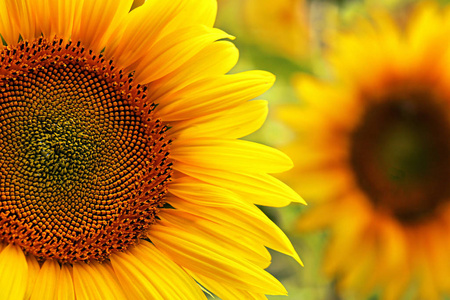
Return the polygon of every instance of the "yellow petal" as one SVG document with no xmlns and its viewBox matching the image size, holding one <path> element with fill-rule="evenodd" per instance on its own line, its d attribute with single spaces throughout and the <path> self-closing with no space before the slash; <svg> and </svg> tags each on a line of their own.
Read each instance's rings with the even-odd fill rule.
<svg viewBox="0 0 450 300">
<path fill-rule="evenodd" d="M 171 209 L 161 210 L 159 216 L 161 220 L 159 224 L 169 227 L 177 226 L 206 239 L 210 239 L 211 243 L 217 243 L 223 246 L 227 253 L 232 253 L 236 258 L 245 259 L 264 269 L 270 265 L 271 259 L 270 253 L 266 249 L 263 244 L 255 242 L 254 240 L 244 237 L 235 231 L 232 231 L 225 227 L 213 221 L 178 210 Z"/>
<path fill-rule="evenodd" d="M 181 89 L 197 80 L 214 76 L 222 75 L 228 72 L 234 67 L 238 60 L 238 51 L 234 44 L 228 41 L 220 40 L 209 45 L 200 51 L 176 70 L 157 80 L 148 85 L 148 94 L 151 99 L 158 99 L 165 95 L 173 94 L 176 91 Z"/>
<path fill-rule="evenodd" d="M 24 40 L 32 40 L 39 35 L 36 29 L 36 22 L 33 11 L 32 11 L 28 0 L 2 0 L 1 8 L 7 9 L 2 13 L 8 14 L 5 21 L 4 26 L 8 24 L 17 28 L 17 30 L 10 28 L 1 28 L 5 30 L 6 37 L 10 39 L 9 43 L 7 39 L 8 44 L 15 45 L 18 41 L 18 36 L 16 36 L 17 31 L 21 35 Z M 4 16 L 1 16 L 3 20 Z M 3 32 L 0 33 L 3 35 Z"/>
<path fill-rule="evenodd" d="M 261 300 L 265 300 L 268 298 L 264 294 L 248 292 L 249 291 L 238 289 L 232 286 L 225 286 L 223 283 L 209 278 L 193 272 L 189 272 L 201 285 L 205 287 L 216 295 L 223 299 L 231 300 L 233 299 L 237 300 L 248 299 Z"/>
<path fill-rule="evenodd" d="M 105 0 L 84 0 L 82 4 L 81 13 L 76 15 L 74 19 L 74 24 L 71 39 L 74 41 L 81 41 L 84 46 L 94 51 L 99 52 L 105 47 L 108 39 L 117 27 L 129 13 L 133 0 L 119 0 L 115 1 Z"/>
<path fill-rule="evenodd" d="M 46 260 L 42 266 L 39 273 L 31 296 L 31 300 L 43 300 L 52 299 L 55 297 L 55 293 L 57 289 L 60 269 L 59 263 L 53 260 Z"/>
<path fill-rule="evenodd" d="M 341 87 L 338 87 L 328 83 L 320 81 L 316 78 L 306 75 L 299 75 L 295 78 L 294 82 L 300 98 L 306 102 L 305 109 L 308 110 L 314 110 L 318 114 L 322 115 L 322 121 L 331 122 L 340 129 L 346 129 L 353 128 L 359 120 L 362 112 L 362 107 L 361 107 L 358 95 L 352 95 L 353 91 L 350 89 L 345 90 Z"/>
<path fill-rule="evenodd" d="M 49 0 L 31 0 L 29 3 L 32 10 L 36 16 L 36 26 L 43 35 L 48 38 L 52 38 L 56 35 L 67 40 L 68 40 L 72 32 L 75 16 L 78 16 L 82 7 L 82 1 L 71 1 Z"/>
<path fill-rule="evenodd" d="M 92 262 L 90 265 L 91 269 L 88 269 L 97 287 L 100 291 L 104 298 L 102 299 L 116 299 L 121 300 L 126 298 L 125 294 L 118 280 L 110 263 L 105 262 L 105 263 Z"/>
<path fill-rule="evenodd" d="M 34 256 L 30 254 L 26 256 L 28 267 L 28 276 L 27 291 L 26 291 L 24 299 L 29 299 L 34 289 L 36 280 L 40 271 L 40 266 L 38 262 Z"/>
<path fill-rule="evenodd" d="M 57 289 L 56 294 L 57 292 L 57 299 L 60 300 L 74 300 L 75 298 L 74 291 L 74 287 L 72 275 L 71 273 L 72 267 L 65 264 L 62 264 L 61 269 L 59 276 Z"/>
<path fill-rule="evenodd" d="M 184 0 L 163 1 L 151 0 L 147 0 L 143 5 L 133 10 L 126 16 L 124 21 L 111 38 L 105 51 L 106 57 L 113 58 L 123 68 L 130 65 L 142 57 L 142 51 L 152 46 L 160 35 L 162 30 L 182 9 Z"/>
<path fill-rule="evenodd" d="M 89 264 L 80 262 L 73 265 L 73 277 L 75 285 L 75 292 L 77 299 L 114 299 L 121 300 L 126 298 L 118 282 L 114 278 L 113 274 L 108 274 L 109 271 L 102 266 L 97 262 L 93 262 Z"/>
<path fill-rule="evenodd" d="M 260 71 L 250 71 L 241 73 L 207 78 L 195 82 L 180 90 L 173 94 L 169 94 L 162 97 L 157 100 L 160 106 L 155 114 L 166 121 L 176 121 L 194 118 L 217 112 L 234 107 L 258 96 L 265 92 L 273 85 L 275 78 L 271 73 Z"/>
<path fill-rule="evenodd" d="M 82 262 L 73 264 L 73 278 L 75 295 L 77 300 L 101 299 L 102 299 L 100 291 L 96 287 L 94 282 L 92 282 L 92 278 L 90 274 L 84 266 L 87 263 Z"/>
<path fill-rule="evenodd" d="M 166 293 L 167 299 L 181 299 L 185 298 L 194 299 L 206 299 L 206 297 L 199 286 L 182 268 L 161 252 L 152 244 L 146 241 L 142 241 L 142 243 L 136 247 L 130 249 L 130 253 L 137 257 L 141 262 L 154 271 L 154 276 L 157 277 L 157 274 L 166 274 L 166 277 L 160 276 L 160 280 L 157 284 L 159 289 L 163 291 L 162 294 Z"/>
<path fill-rule="evenodd" d="M 191 271 L 223 282 L 228 285 L 247 290 L 259 293 L 270 294 L 286 294 L 284 287 L 272 276 L 261 268 L 245 260 L 238 260 L 230 253 L 223 249 L 221 245 L 217 244 L 177 227 L 169 227 L 158 225 L 153 225 L 148 234 L 155 246 L 170 257 L 174 261 L 178 264 Z"/>
<path fill-rule="evenodd" d="M 306 174 L 293 170 L 290 174 L 296 174 L 291 176 L 292 179 L 286 178 L 286 182 L 295 188 L 295 190 L 305 198 L 308 203 L 319 202 L 329 199 L 333 199 L 356 188 L 356 184 L 354 174 L 345 166 L 332 166 L 334 167 L 310 171 Z M 287 173 L 280 175 L 285 177 L 289 174 Z"/>
<path fill-rule="evenodd" d="M 0 33 L 1 35 L 8 45 L 14 45 L 18 43 L 20 33 L 19 29 L 14 20 L 14 17 L 8 11 L 8 5 L 6 0 L 0 0 Z"/>
<path fill-rule="evenodd" d="M 223 138 L 241 138 L 255 131 L 261 127 L 267 117 L 268 109 L 266 101 L 258 100 L 253 100 L 245 103 L 237 107 L 214 114 L 203 117 L 187 120 L 183 122 L 179 122 L 176 127 L 177 130 L 183 130 L 179 134 L 178 138 L 183 139 L 188 139 L 208 137 L 215 137 L 219 136 Z"/>
<path fill-rule="evenodd" d="M 157 289 L 150 277 L 149 279 L 146 270 L 141 270 L 141 262 L 129 253 L 119 252 L 110 256 L 111 263 L 119 281 L 121 284 L 126 294 L 133 299 L 147 299 L 164 300 L 162 296 Z"/>
<path fill-rule="evenodd" d="M 202 24 L 209 27 L 213 26 L 215 21 L 217 10 L 217 0 L 186 0 L 182 3 L 184 4 L 183 8 L 180 12 L 169 24 L 164 30 L 167 32 L 173 31 L 179 28 L 186 27 L 192 25 L 198 24 Z"/>
<path fill-rule="evenodd" d="M 217 170 L 206 169 L 193 165 L 189 165 L 179 162 L 173 167 L 177 170 L 199 180 L 228 189 L 242 196 L 246 201 L 260 205 L 279 207 L 285 206 L 292 202 L 296 202 L 305 204 L 304 200 L 295 192 L 289 187 L 277 179 L 267 174 L 246 174 Z"/>
<path fill-rule="evenodd" d="M 204 299 L 206 298 L 198 286 L 180 267 L 175 264 L 152 245 L 146 241 L 142 241 L 141 243 L 129 251 L 118 253 L 111 255 L 111 259 L 112 265 L 127 295 L 131 295 L 133 299 Z"/>
<path fill-rule="evenodd" d="M 247 173 L 276 173 L 286 171 L 292 167 L 292 163 L 288 156 L 276 149 L 257 143 L 241 140 L 200 139 L 196 140 L 177 140 L 173 142 L 173 146 L 171 154 L 171 159 L 188 164 L 203 167 L 206 169 L 215 169 Z"/>
<path fill-rule="evenodd" d="M 106 56 L 112 58 L 124 68 L 142 59 L 151 47 L 162 37 L 180 28 L 203 24 L 210 27 L 212 26 L 212 19 L 215 18 L 216 1 L 206 0 L 176 0 L 168 1 L 148 0 L 142 5 L 134 10 L 126 16 L 125 20 L 114 34 L 105 51 Z"/>
<path fill-rule="evenodd" d="M 219 206 L 215 207 L 205 206 L 200 203 L 192 203 L 176 197 L 170 197 L 169 203 L 176 208 L 213 221 L 219 224 L 225 228 L 230 232 L 234 231 L 244 237 L 246 237 L 268 247 L 291 256 L 298 262 L 302 264 L 301 260 L 289 240 L 280 228 L 275 224 L 259 209 L 253 205 L 248 206 L 244 209 L 237 209 Z M 239 198 L 230 198 L 230 200 L 239 201 Z"/>
<path fill-rule="evenodd" d="M 17 246 L 10 244 L 4 248 L 0 254 L 0 299 L 16 299 L 18 300 L 23 299 L 27 289 L 28 273 L 28 265 L 23 251 Z"/>
<path fill-rule="evenodd" d="M 220 39 L 233 38 L 233 37 L 218 29 L 207 27 L 203 25 L 199 25 L 181 29 L 170 34 L 164 37 L 153 46 L 143 53 L 141 59 L 134 64 L 125 68 L 127 71 L 136 71 L 136 81 L 145 84 L 158 79 L 174 71 L 199 52 L 212 43 Z M 129 61 L 123 63 L 129 66 Z"/>
</svg>

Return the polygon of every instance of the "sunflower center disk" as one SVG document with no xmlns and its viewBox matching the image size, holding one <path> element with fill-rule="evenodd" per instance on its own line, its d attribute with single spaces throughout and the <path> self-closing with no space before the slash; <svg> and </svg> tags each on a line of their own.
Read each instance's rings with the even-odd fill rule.
<svg viewBox="0 0 450 300">
<path fill-rule="evenodd" d="M 154 221 L 159 207 L 163 205 L 167 183 L 170 179 L 171 169 L 168 159 L 168 142 L 165 136 L 166 127 L 151 115 L 155 105 L 146 103 L 145 89 L 133 83 L 132 77 L 116 70 L 112 63 L 85 50 L 81 45 L 57 39 L 51 41 L 41 38 L 30 43 L 24 42 L 13 48 L 5 48 L 0 55 L 0 242 L 17 244 L 25 251 L 43 259 L 53 258 L 63 262 L 70 262 L 106 259 L 111 252 L 123 250 L 137 241 Z"/>
<path fill-rule="evenodd" d="M 368 193 L 369 197 L 377 207 L 389 210 L 398 220 L 404 223 L 415 223 L 433 214 L 440 205 L 450 199 L 450 190 L 447 180 L 450 175 L 450 128 L 447 117 L 435 98 L 427 93 L 414 91 L 400 94 L 394 93 L 382 101 L 369 107 L 360 125 L 354 133 L 351 154 L 351 160 L 361 187 Z"/>
</svg>

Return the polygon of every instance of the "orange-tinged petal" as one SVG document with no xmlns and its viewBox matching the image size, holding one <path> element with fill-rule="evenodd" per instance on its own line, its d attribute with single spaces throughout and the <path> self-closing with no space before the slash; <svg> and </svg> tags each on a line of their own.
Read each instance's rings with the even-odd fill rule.
<svg viewBox="0 0 450 300">
<path fill-rule="evenodd" d="M 6 0 L 8 5 L 8 10 L 9 12 L 15 20 L 16 24 L 18 27 L 21 35 L 24 40 L 31 40 L 39 36 L 40 32 L 38 32 L 38 28 L 36 26 L 36 19 L 32 8 L 29 4 L 30 0 Z"/>
<path fill-rule="evenodd" d="M 33 0 L 29 2 L 31 9 L 35 14 L 36 20 L 36 26 L 43 35 L 48 38 L 52 38 L 56 35 L 67 40 L 70 38 L 72 32 L 74 20 L 76 16 L 79 16 L 84 0 L 74 1 L 46 0 Z"/>
<path fill-rule="evenodd" d="M 0 299 L 15 299 L 19 300 L 24 298 L 27 289 L 28 273 L 28 264 L 25 256 L 22 250 L 17 246 L 10 244 L 0 252 Z"/>
<path fill-rule="evenodd" d="M 57 288 L 57 292 L 56 290 L 58 300 L 73 300 L 75 299 L 74 288 L 73 277 L 71 273 L 72 269 L 72 267 L 65 264 L 61 264 L 61 270 L 59 276 Z"/>
<path fill-rule="evenodd" d="M 14 16 L 8 12 L 8 5 L 6 0 L 0 0 L 0 33 L 1 35 L 8 45 L 15 45 L 19 40 L 20 31 L 15 22 Z"/>
<path fill-rule="evenodd" d="M 84 0 L 82 3 L 82 7 L 80 13 L 74 16 L 73 27 L 71 39 L 74 41 L 81 41 L 83 45 L 93 51 L 100 52 L 107 45 L 107 41 L 117 27 L 129 13 L 133 0 L 119 0 L 115 1 L 103 0 Z"/>
<path fill-rule="evenodd" d="M 53 299 L 56 295 L 55 293 L 57 289 L 60 270 L 59 263 L 53 260 L 46 260 L 40 269 L 38 276 L 35 283 L 35 288 L 34 288 L 31 296 L 31 300 L 42 300 Z"/>
<path fill-rule="evenodd" d="M 34 256 L 32 255 L 28 255 L 26 256 L 28 267 L 28 277 L 27 290 L 25 294 L 24 299 L 30 299 L 30 297 L 34 289 L 36 280 L 40 271 L 40 266 L 38 262 Z"/>
</svg>

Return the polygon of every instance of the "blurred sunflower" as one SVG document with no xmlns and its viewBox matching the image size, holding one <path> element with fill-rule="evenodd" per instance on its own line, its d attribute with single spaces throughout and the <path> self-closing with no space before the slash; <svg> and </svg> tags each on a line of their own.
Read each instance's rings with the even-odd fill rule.
<svg viewBox="0 0 450 300">
<path fill-rule="evenodd" d="M 369 21 L 360 21 L 352 32 L 338 34 L 330 43 L 329 61 L 331 68 L 327 79 L 321 80 L 301 74 L 295 81 L 302 104 L 286 107 L 279 114 L 297 132 L 298 137 L 285 151 L 293 157 L 295 168 L 286 180 L 298 189 L 313 208 L 303 216 L 297 225 L 302 231 L 329 227 L 331 238 L 324 263 L 324 272 L 337 279 L 338 289 L 355 292 L 360 300 L 372 293 L 377 293 L 384 299 L 399 299 L 406 289 L 421 299 L 439 299 L 450 290 L 450 187 L 448 183 L 450 172 L 450 45 L 447 41 L 450 34 L 450 11 L 429 3 L 415 7 L 407 23 L 400 27 L 389 17 L 379 12 Z"/>
<path fill-rule="evenodd" d="M 286 294 L 284 287 L 264 269 L 270 264 L 270 255 L 265 246 L 290 255 L 300 261 L 287 236 L 254 205 L 284 206 L 293 201 L 303 201 L 293 191 L 266 173 L 285 171 L 292 166 L 287 156 L 269 147 L 237 139 L 254 131 L 263 123 L 267 113 L 266 101 L 247 101 L 266 91 L 275 81 L 271 74 L 259 70 L 225 76 L 236 62 L 239 56 L 227 33 L 212 27 L 216 13 L 216 0 L 148 1 L 130 12 L 133 1 L 86 0 L 82 1 L 36 0 L 0 1 L 0 32 L 4 44 L 0 53 L 0 299 L 205 299 L 204 288 L 225 299 L 261 299 L 266 294 Z"/>
<path fill-rule="evenodd" d="M 260 43 L 264 44 L 266 48 L 288 57 L 295 59 L 304 59 L 309 53 L 309 41 L 308 6 L 307 1 L 301 0 L 281 0 L 277 1 L 267 0 L 247 0 L 242 2 L 245 25 L 245 30 L 249 32 L 251 38 Z"/>
</svg>

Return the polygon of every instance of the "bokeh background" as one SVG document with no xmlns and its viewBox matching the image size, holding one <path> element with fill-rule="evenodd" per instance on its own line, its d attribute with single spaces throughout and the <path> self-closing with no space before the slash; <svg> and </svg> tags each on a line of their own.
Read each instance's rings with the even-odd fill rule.
<svg viewBox="0 0 450 300">
<path fill-rule="evenodd" d="M 409 0 L 294 0 L 218 0 L 219 12 L 216 26 L 237 37 L 235 43 L 240 51 L 240 61 L 232 72 L 237 72 L 255 69 L 267 70 L 276 75 L 277 79 L 275 86 L 261 98 L 269 100 L 270 114 L 265 124 L 259 131 L 246 138 L 280 148 L 291 141 L 293 137 L 292 131 L 277 118 L 274 112 L 281 106 L 299 101 L 292 85 L 292 76 L 299 72 L 314 74 L 327 72 L 322 56 L 327 47 L 323 37 L 337 30 L 344 30 L 358 18 L 365 17 L 371 11 L 378 9 L 386 10 L 396 19 L 401 20 L 417 2 Z M 317 300 L 358 299 L 351 295 L 341 295 L 337 292 L 335 283 L 324 276 L 321 264 L 328 233 L 324 231 L 309 233 L 299 233 L 296 229 L 296 221 L 309 207 L 294 204 L 284 208 L 264 208 L 265 213 L 287 233 L 305 264 L 302 268 L 293 259 L 272 251 L 273 262 L 269 269 L 285 286 L 290 296 L 269 296 L 268 299 L 296 299 Z M 411 299 L 407 291 L 403 299 Z M 371 300 L 377 299 L 374 295 Z"/>
</svg>

